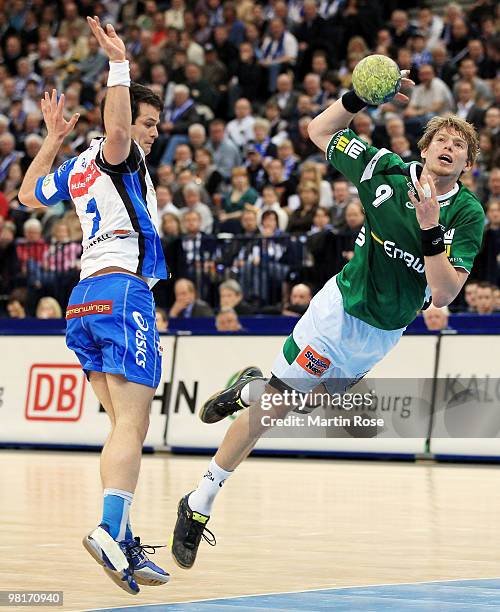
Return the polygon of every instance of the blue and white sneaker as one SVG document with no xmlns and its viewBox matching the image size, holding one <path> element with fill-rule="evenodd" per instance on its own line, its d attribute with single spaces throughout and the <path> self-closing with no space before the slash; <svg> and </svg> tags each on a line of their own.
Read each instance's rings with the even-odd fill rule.
<svg viewBox="0 0 500 612">
<path fill-rule="evenodd" d="M 131 540 L 126 540 L 119 543 L 123 551 L 129 560 L 130 566 L 133 572 L 134 577 L 139 584 L 150 586 L 157 586 L 165 584 L 169 581 L 170 575 L 150 560 L 147 555 L 146 551 L 151 554 L 155 554 L 155 549 L 162 546 L 151 546 L 141 544 L 139 536 Z"/>
<path fill-rule="evenodd" d="M 121 545 L 112 538 L 108 531 L 108 525 L 101 524 L 82 540 L 83 545 L 89 553 L 103 568 L 106 574 L 122 589 L 131 594 L 138 594 L 140 590 L 138 585 L 134 577 L 130 562 Z"/>
</svg>

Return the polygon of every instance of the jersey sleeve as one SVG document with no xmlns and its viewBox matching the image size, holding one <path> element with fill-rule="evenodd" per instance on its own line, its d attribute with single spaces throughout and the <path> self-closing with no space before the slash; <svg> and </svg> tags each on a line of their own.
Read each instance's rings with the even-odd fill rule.
<svg viewBox="0 0 500 612">
<path fill-rule="evenodd" d="M 380 149 L 370 145 L 360 138 L 350 128 L 339 131 L 332 136 L 325 153 L 327 161 L 353 183 L 357 188 L 363 182 L 371 179 L 375 172 L 396 165 L 405 165 L 399 156 L 384 148 Z"/>
<path fill-rule="evenodd" d="M 112 165 L 105 160 L 103 153 L 103 147 L 105 140 L 103 138 L 96 159 L 96 164 L 101 170 L 107 174 L 129 174 L 137 171 L 143 158 L 139 147 L 134 140 L 131 140 L 131 145 L 128 157 L 122 162 L 116 165 Z"/>
<path fill-rule="evenodd" d="M 35 187 L 35 196 L 43 205 L 50 206 L 57 204 L 60 200 L 70 200 L 71 198 L 69 191 L 69 175 L 78 157 L 75 157 L 68 160 L 58 167 L 55 172 L 39 178 Z"/>
<path fill-rule="evenodd" d="M 481 247 L 484 230 L 484 213 L 479 208 L 471 211 L 462 217 L 457 219 L 451 228 L 446 231 L 444 237 L 445 250 L 450 262 L 453 267 L 463 269 L 470 273 L 476 256 Z"/>
</svg>

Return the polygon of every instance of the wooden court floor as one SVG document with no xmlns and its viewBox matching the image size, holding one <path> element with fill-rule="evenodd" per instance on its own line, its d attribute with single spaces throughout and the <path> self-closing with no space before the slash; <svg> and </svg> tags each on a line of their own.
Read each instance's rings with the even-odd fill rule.
<svg viewBox="0 0 500 612">
<path fill-rule="evenodd" d="M 210 525 L 219 542 L 214 549 L 202 543 L 197 566 L 188 572 L 175 567 L 166 548 L 157 552 L 155 560 L 172 574 L 171 583 L 163 587 L 143 587 L 141 594 L 133 598 L 117 588 L 83 549 L 80 538 L 99 523 L 101 502 L 97 453 L 0 451 L 0 501 L 1 523 L 0 556 L 0 590 L 64 590 L 64 607 L 47 609 L 80 610 L 149 603 L 174 602 L 248 594 L 340 586 L 493 577 L 500 577 L 500 466 L 477 466 L 298 459 L 251 458 L 244 463 L 220 493 Z M 159 454 L 144 457 L 142 473 L 132 512 L 133 531 L 150 544 L 165 544 L 174 524 L 178 497 L 193 488 L 207 463 L 208 457 L 184 457 Z"/>
</svg>

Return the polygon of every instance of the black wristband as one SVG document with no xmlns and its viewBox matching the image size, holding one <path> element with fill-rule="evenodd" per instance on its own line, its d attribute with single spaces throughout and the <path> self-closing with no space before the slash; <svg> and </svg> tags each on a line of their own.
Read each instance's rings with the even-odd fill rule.
<svg viewBox="0 0 500 612">
<path fill-rule="evenodd" d="M 345 109 L 349 112 L 355 114 L 364 109 L 367 105 L 362 99 L 358 97 L 354 90 L 350 90 L 341 97 L 342 103 Z"/>
<path fill-rule="evenodd" d="M 433 256 L 445 252 L 444 237 L 444 232 L 440 225 L 427 229 L 421 229 L 421 237 L 424 256 Z"/>
</svg>

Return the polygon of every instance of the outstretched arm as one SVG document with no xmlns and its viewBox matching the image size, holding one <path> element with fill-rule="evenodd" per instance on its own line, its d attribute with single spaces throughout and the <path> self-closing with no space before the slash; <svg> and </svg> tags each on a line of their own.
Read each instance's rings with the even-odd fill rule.
<svg viewBox="0 0 500 612">
<path fill-rule="evenodd" d="M 349 125 L 355 114 L 361 110 L 366 106 L 356 95 L 354 91 L 350 91 L 323 111 L 311 121 L 308 127 L 308 132 L 311 139 L 321 150 L 325 151 L 333 135 L 338 131 L 345 128 Z M 411 80 L 407 78 L 409 71 L 406 70 L 401 72 L 402 76 L 402 87 L 408 87 L 414 84 Z M 408 102 L 408 96 L 398 92 L 394 98 L 399 101 Z"/>
<path fill-rule="evenodd" d="M 87 17 L 88 23 L 101 48 L 106 52 L 110 62 L 110 72 L 103 119 L 106 137 L 103 147 L 104 158 L 110 165 L 117 165 L 124 161 L 129 155 L 131 143 L 131 130 L 132 118 L 129 89 L 130 85 L 130 76 L 124 43 L 117 35 L 112 25 L 108 24 L 105 29 L 101 28 L 99 17 Z"/>
<path fill-rule="evenodd" d="M 61 94 L 58 102 L 56 90 L 53 90 L 50 99 L 47 91 L 41 102 L 41 108 L 47 129 L 47 136 L 41 148 L 29 167 L 22 182 L 18 196 L 20 202 L 31 208 L 36 208 L 44 206 L 35 196 L 35 188 L 39 178 L 49 173 L 65 137 L 72 131 L 80 115 L 76 112 L 68 122 L 63 118 L 64 102 L 64 94 Z"/>
</svg>

